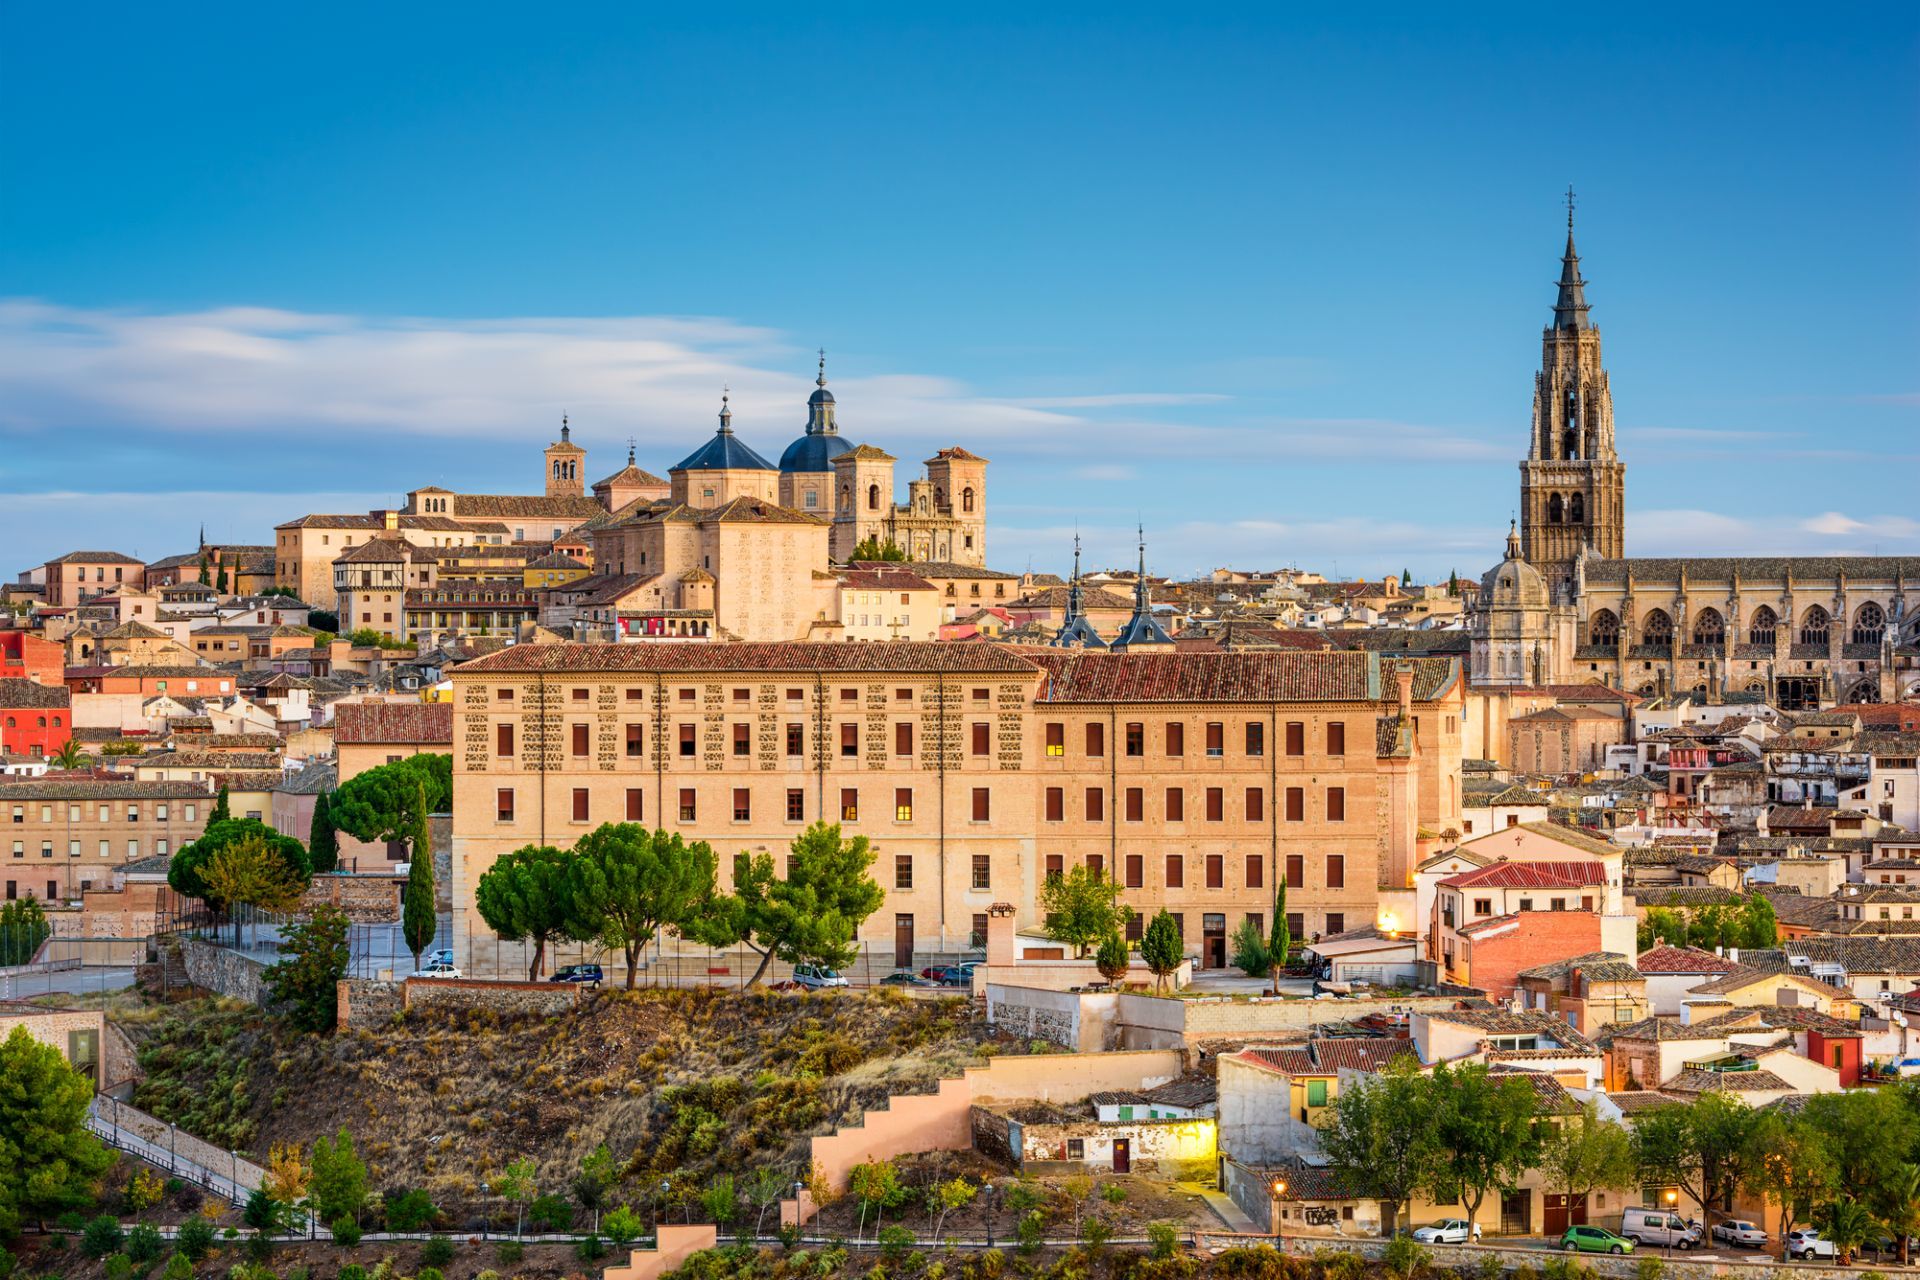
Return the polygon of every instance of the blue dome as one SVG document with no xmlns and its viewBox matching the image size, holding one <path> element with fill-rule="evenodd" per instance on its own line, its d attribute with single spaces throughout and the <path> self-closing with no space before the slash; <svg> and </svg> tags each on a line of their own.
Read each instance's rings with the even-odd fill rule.
<svg viewBox="0 0 1920 1280">
<path fill-rule="evenodd" d="M 829 472 L 833 471 L 833 459 L 853 448 L 849 442 L 836 434 L 809 433 L 803 435 L 788 446 L 781 456 L 779 469 L 784 473 Z"/>
<path fill-rule="evenodd" d="M 673 470 L 687 471 L 706 470 L 774 470 L 773 465 L 740 440 L 728 429 L 724 428 L 702 446 L 675 466 Z"/>
</svg>

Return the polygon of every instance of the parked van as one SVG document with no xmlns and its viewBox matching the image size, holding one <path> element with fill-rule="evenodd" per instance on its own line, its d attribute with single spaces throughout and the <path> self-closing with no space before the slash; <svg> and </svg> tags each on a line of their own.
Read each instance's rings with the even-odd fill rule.
<svg viewBox="0 0 1920 1280">
<path fill-rule="evenodd" d="M 1658 1247 L 1669 1246 L 1683 1250 L 1692 1249 L 1701 1243 L 1701 1232 L 1677 1214 L 1663 1209 L 1634 1206 L 1625 1209 L 1619 1234 L 1639 1244 Z"/>
</svg>

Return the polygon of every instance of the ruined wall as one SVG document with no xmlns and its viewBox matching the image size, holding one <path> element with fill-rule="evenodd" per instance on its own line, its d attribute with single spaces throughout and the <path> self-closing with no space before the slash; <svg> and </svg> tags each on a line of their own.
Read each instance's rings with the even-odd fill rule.
<svg viewBox="0 0 1920 1280">
<path fill-rule="evenodd" d="M 387 923 L 400 919 L 400 898 L 405 882 L 388 874 L 357 874 L 349 872 L 317 874 L 301 899 L 297 911 L 308 914 L 322 906 L 334 906 L 356 923 Z"/>
<path fill-rule="evenodd" d="M 1104 1123 L 1096 1120 L 1020 1124 L 1020 1168 L 1038 1174 L 1061 1174 L 1088 1171 L 1118 1171 L 1123 1163 L 1118 1153 L 1120 1143 L 1126 1143 L 1126 1166 L 1133 1172 L 1182 1177 L 1201 1169 L 1210 1175 L 1216 1153 L 1216 1123 L 1212 1118 Z"/>
<path fill-rule="evenodd" d="M 1113 1021 L 1119 998 L 1115 992 L 1075 993 L 990 983 L 986 987 L 988 1023 L 1024 1040 L 1044 1040 L 1075 1052 L 1094 1052 L 1117 1047 L 1118 1034 Z"/>
</svg>

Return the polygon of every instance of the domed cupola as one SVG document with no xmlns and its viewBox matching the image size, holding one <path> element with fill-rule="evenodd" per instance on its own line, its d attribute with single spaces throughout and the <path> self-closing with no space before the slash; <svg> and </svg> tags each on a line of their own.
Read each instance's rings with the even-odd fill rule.
<svg viewBox="0 0 1920 1280">
<path fill-rule="evenodd" d="M 833 459 L 851 448 L 850 444 L 838 435 L 835 413 L 835 398 L 827 387 L 824 372 L 824 351 L 821 351 L 815 392 L 808 399 L 808 419 L 804 434 L 787 447 L 781 456 L 779 469 L 784 473 L 832 473 Z"/>
</svg>

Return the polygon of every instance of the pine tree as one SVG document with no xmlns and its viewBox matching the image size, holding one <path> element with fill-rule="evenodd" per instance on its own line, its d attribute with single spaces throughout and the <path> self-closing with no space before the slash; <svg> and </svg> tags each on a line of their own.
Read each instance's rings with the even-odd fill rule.
<svg viewBox="0 0 1920 1280">
<path fill-rule="evenodd" d="M 1164 990 L 1168 979 L 1179 967 L 1184 957 L 1184 947 L 1178 926 L 1171 915 L 1163 909 L 1153 918 L 1144 931 L 1140 949 L 1142 960 L 1155 976 L 1157 990 Z"/>
<path fill-rule="evenodd" d="M 1459 584 L 1457 571 L 1450 570 L 1448 585 L 1448 593 L 1450 597 L 1457 597 L 1459 594 Z"/>
<path fill-rule="evenodd" d="M 332 823 L 329 793 L 323 792 L 316 799 L 309 837 L 309 857 L 313 873 L 318 874 L 335 871 L 338 866 L 338 849 L 336 829 Z"/>
<path fill-rule="evenodd" d="M 98 1181 L 114 1158 L 86 1128 L 86 1115 L 94 1093 L 94 1081 L 68 1064 L 56 1048 L 35 1041 L 24 1026 L 16 1026 L 0 1045 L 0 1143 L 0 1235 L 10 1239 L 27 1220 L 39 1223 L 64 1212 L 89 1209 L 97 1203 Z"/>
<path fill-rule="evenodd" d="M 411 839 L 409 874 L 403 900 L 403 940 L 414 956 L 415 969 L 419 969 L 421 955 L 435 938 L 437 927 L 435 883 L 426 785 L 422 782 L 417 786 L 416 820 Z"/>
</svg>

